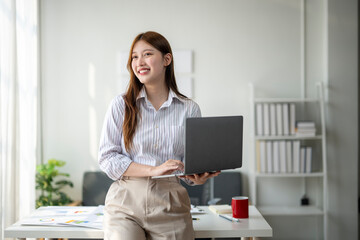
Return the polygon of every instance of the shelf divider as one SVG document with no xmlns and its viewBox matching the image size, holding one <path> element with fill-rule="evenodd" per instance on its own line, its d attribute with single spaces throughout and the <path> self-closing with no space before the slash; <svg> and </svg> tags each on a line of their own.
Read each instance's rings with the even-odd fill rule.
<svg viewBox="0 0 360 240">
<path fill-rule="evenodd" d="M 320 216 L 324 214 L 323 210 L 315 206 L 296 206 L 292 207 L 288 206 L 284 207 L 280 206 L 257 206 L 258 209 L 262 215 L 267 216 L 311 216 L 318 215 Z"/>
</svg>

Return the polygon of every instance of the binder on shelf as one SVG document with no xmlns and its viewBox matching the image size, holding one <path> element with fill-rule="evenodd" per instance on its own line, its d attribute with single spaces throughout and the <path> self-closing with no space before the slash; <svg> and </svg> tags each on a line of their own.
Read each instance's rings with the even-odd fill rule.
<svg viewBox="0 0 360 240">
<path fill-rule="evenodd" d="M 300 173 L 300 141 L 296 140 L 297 141 L 293 141 L 293 172 L 296 173 Z"/>
<path fill-rule="evenodd" d="M 296 121 L 296 112 L 295 105 L 296 104 L 292 103 L 290 105 L 290 133 L 291 135 L 295 135 Z"/>
<path fill-rule="evenodd" d="M 260 141 L 260 172 L 262 173 L 266 173 L 267 169 L 266 171 L 266 146 L 265 141 Z"/>
<path fill-rule="evenodd" d="M 305 163 L 306 159 L 305 161 L 306 155 L 306 147 L 301 147 L 300 150 L 300 173 L 305 173 L 306 169 L 305 171 Z"/>
<path fill-rule="evenodd" d="M 258 103 L 260 104 L 256 104 L 256 123 L 257 135 L 259 136 L 263 136 L 263 111 L 262 104 Z"/>
<path fill-rule="evenodd" d="M 279 173 L 280 171 L 280 167 L 279 150 L 279 141 L 273 141 L 273 172 L 275 173 Z"/>
<path fill-rule="evenodd" d="M 313 172 L 312 171 L 312 147 L 306 147 L 306 155 L 305 160 L 306 158 L 305 167 L 306 171 L 304 172 L 309 173 Z"/>
<path fill-rule="evenodd" d="M 275 136 L 277 135 L 276 126 L 276 108 L 274 103 L 271 103 L 270 106 L 270 134 L 271 136 Z"/>
<path fill-rule="evenodd" d="M 293 168 L 292 165 L 293 162 L 292 157 L 292 141 L 286 141 L 286 150 L 287 170 L 288 173 L 292 173 Z"/>
<path fill-rule="evenodd" d="M 266 154 L 267 166 L 267 171 L 268 173 L 272 173 L 273 171 L 273 163 L 272 146 L 272 141 L 266 141 L 266 150 L 267 156 Z"/>
<path fill-rule="evenodd" d="M 282 104 L 278 103 L 277 105 L 276 103 L 276 113 L 277 129 L 277 134 L 278 136 L 282 136 L 283 134 L 283 123 L 282 108 Z"/>
<path fill-rule="evenodd" d="M 256 147 L 255 145 L 256 149 L 256 171 L 259 172 L 260 172 L 261 167 L 260 156 L 261 152 L 260 154 L 260 141 L 256 141 Z"/>
<path fill-rule="evenodd" d="M 287 168 L 286 163 L 286 145 L 285 141 L 279 141 L 279 145 L 280 165 L 280 172 L 282 173 L 286 173 Z"/>
<path fill-rule="evenodd" d="M 268 103 L 264 103 L 263 106 L 264 128 L 264 134 L 265 136 L 269 136 L 270 134 L 270 122 L 269 109 L 269 105 Z"/>
<path fill-rule="evenodd" d="M 283 122 L 283 135 L 289 135 L 289 107 L 287 103 L 283 103 L 282 106 Z"/>
</svg>

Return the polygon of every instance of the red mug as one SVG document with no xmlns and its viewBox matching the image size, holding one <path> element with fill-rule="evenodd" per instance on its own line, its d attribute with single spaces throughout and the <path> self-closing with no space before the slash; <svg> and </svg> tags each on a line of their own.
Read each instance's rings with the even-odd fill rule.
<svg viewBox="0 0 360 240">
<path fill-rule="evenodd" d="M 240 196 L 235 196 L 237 197 L 232 197 L 232 209 L 233 217 L 236 218 L 247 218 L 249 217 L 248 210 L 249 212 L 248 201 L 248 197 Z"/>
</svg>

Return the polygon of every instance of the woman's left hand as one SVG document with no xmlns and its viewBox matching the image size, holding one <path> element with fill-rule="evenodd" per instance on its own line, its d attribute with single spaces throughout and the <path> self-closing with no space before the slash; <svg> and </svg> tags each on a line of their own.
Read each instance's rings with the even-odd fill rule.
<svg viewBox="0 0 360 240">
<path fill-rule="evenodd" d="M 200 185 L 204 184 L 207 180 L 207 179 L 218 176 L 220 173 L 220 171 L 219 171 L 212 173 L 206 172 L 201 174 L 197 174 L 191 175 L 181 176 L 181 178 L 185 178 L 193 182 L 194 182 L 195 185 Z"/>
</svg>

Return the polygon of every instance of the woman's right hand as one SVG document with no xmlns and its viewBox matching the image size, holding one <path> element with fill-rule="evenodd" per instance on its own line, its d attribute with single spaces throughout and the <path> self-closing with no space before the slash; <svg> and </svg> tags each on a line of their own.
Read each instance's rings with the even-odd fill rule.
<svg viewBox="0 0 360 240">
<path fill-rule="evenodd" d="M 168 160 L 164 163 L 158 166 L 152 167 L 151 172 L 151 176 L 157 176 L 171 174 L 175 171 L 178 170 L 183 171 L 184 169 L 184 164 L 179 160 L 175 160 L 172 159 Z"/>
</svg>

